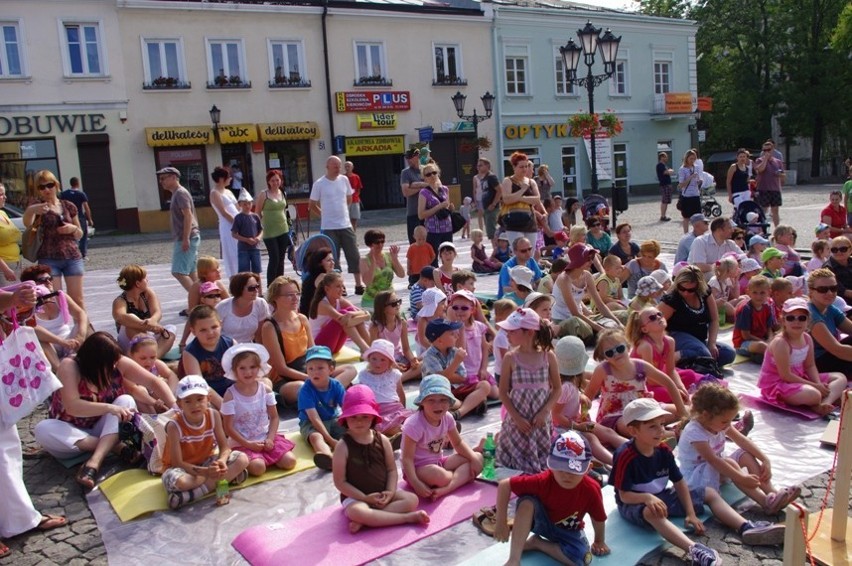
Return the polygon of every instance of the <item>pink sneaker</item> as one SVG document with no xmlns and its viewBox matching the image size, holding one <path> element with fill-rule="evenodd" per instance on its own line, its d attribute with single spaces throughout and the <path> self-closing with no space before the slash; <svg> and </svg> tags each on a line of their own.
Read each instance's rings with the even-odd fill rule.
<svg viewBox="0 0 852 566">
<path fill-rule="evenodd" d="M 747 436 L 754 426 L 754 418 L 753 414 L 751 410 L 746 410 L 743 414 L 740 420 L 733 425 L 736 430 L 745 436 Z"/>
</svg>

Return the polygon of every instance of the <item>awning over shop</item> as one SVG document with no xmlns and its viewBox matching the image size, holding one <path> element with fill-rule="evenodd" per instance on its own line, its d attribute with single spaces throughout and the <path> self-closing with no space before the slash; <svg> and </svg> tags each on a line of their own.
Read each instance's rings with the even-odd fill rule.
<svg viewBox="0 0 852 566">
<path fill-rule="evenodd" d="M 213 129 L 209 126 L 187 126 L 185 127 L 157 127 L 145 128 L 147 144 L 151 147 L 174 146 L 186 146 L 212 144 L 214 141 Z"/>
<path fill-rule="evenodd" d="M 237 124 L 233 125 L 219 125 L 218 130 L 220 143 L 224 144 L 239 143 L 254 142 L 258 140 L 257 127 L 253 124 Z"/>
<path fill-rule="evenodd" d="M 270 123 L 258 125 L 260 136 L 263 141 L 279 141 L 294 140 L 317 139 L 321 136 L 318 125 L 314 122 L 296 122 L 294 123 Z"/>
</svg>

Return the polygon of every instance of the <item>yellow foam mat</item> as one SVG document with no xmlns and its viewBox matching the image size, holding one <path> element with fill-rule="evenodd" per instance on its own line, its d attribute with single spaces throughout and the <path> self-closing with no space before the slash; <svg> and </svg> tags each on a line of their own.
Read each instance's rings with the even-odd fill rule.
<svg viewBox="0 0 852 566">
<path fill-rule="evenodd" d="M 98 487 L 109 501 L 121 521 L 126 522 L 146 514 L 169 509 L 166 492 L 160 476 L 152 476 L 147 470 L 135 469 L 121 472 L 101 482 Z M 283 470 L 276 468 L 270 469 L 260 477 L 250 477 L 239 486 L 232 486 L 232 490 L 245 488 L 266 481 L 277 479 L 301 471 L 315 467 L 313 460 L 313 452 L 297 431 L 286 435 L 295 445 L 294 451 L 297 461 L 296 466 L 290 470 Z M 214 496 L 215 491 L 202 498 Z"/>
<path fill-rule="evenodd" d="M 361 355 L 359 351 L 348 346 L 344 345 L 338 353 L 334 357 L 336 364 L 351 364 L 361 361 Z"/>
</svg>

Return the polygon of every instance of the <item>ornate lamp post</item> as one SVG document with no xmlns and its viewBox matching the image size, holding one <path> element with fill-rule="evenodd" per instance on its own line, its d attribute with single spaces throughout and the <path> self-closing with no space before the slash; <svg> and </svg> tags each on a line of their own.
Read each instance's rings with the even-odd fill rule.
<svg viewBox="0 0 852 566">
<path fill-rule="evenodd" d="M 213 124 L 214 128 L 214 141 L 217 134 L 218 126 L 220 122 L 221 114 L 221 110 L 217 108 L 214 104 L 209 111 L 210 119 Z"/>
<path fill-rule="evenodd" d="M 475 144 L 478 144 L 478 124 L 481 122 L 491 118 L 492 114 L 495 97 L 487 91 L 481 98 L 482 103 L 485 111 L 485 115 L 479 115 L 474 107 L 473 115 L 464 115 L 464 109 L 467 96 L 458 91 L 455 95 L 451 97 L 458 117 L 463 120 L 471 122 L 474 128 L 474 136 Z M 472 176 L 476 176 L 476 166 L 479 158 L 478 145 L 474 151 L 474 159 L 472 172 Z"/>
<path fill-rule="evenodd" d="M 609 29 L 600 37 L 601 29 L 595 27 L 588 21 L 584 28 L 577 32 L 581 45 L 579 47 L 572 38 L 565 46 L 559 48 L 563 61 L 563 67 L 567 75 L 567 82 L 587 89 L 589 105 L 589 114 L 594 115 L 594 89 L 612 76 L 615 70 L 615 63 L 621 36 L 615 37 Z M 599 193 L 598 183 L 595 138 L 595 132 L 593 128 L 590 133 L 591 181 L 591 193 Z M 604 64 L 604 73 L 595 75 L 591 72 L 595 61 L 595 53 L 598 49 Z M 584 58 L 584 62 L 587 67 L 587 73 L 585 77 L 577 78 L 577 70 L 582 54 Z"/>
</svg>

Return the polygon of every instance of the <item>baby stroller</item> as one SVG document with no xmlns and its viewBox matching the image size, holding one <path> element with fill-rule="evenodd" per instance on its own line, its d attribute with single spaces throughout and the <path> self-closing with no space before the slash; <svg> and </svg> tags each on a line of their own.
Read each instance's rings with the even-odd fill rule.
<svg viewBox="0 0 852 566">
<path fill-rule="evenodd" d="M 718 217 L 722 215 L 722 207 L 715 197 L 716 193 L 716 185 L 714 177 L 706 172 L 702 174 L 702 182 L 700 190 L 700 198 L 701 210 L 704 215 L 709 218 Z"/>
<path fill-rule="evenodd" d="M 297 272 L 304 277 L 307 275 L 308 269 L 307 262 L 309 254 L 322 248 L 328 248 L 335 254 L 336 247 L 334 242 L 327 236 L 323 234 L 317 234 L 306 239 L 304 243 L 297 247 L 295 251 L 294 265 Z"/>
<path fill-rule="evenodd" d="M 758 203 L 752 200 L 742 200 L 736 206 L 734 211 L 733 220 L 737 227 L 742 228 L 746 234 L 746 243 L 754 235 L 760 235 L 765 238 L 769 239 L 769 224 L 766 220 L 766 216 L 764 211 Z"/>
<path fill-rule="evenodd" d="M 589 194 L 584 200 L 581 208 L 582 212 L 582 217 L 584 222 L 590 218 L 595 217 L 601 220 L 602 227 L 605 231 L 609 231 L 609 204 L 605 197 L 599 194 Z"/>
</svg>

